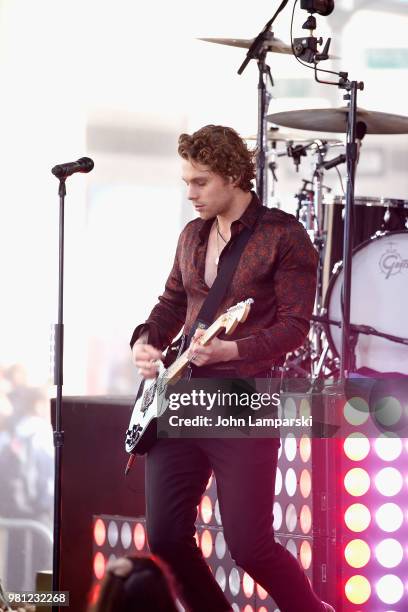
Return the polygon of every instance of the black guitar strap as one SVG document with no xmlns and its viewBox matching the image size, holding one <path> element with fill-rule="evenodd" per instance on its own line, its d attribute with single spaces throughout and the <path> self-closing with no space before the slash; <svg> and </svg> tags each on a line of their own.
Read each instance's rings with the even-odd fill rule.
<svg viewBox="0 0 408 612">
<path fill-rule="evenodd" d="M 257 219 L 252 228 L 245 227 L 231 244 L 222 259 L 222 264 L 219 268 L 216 278 L 205 299 L 187 338 L 187 342 L 184 347 L 189 346 L 191 340 L 197 328 L 207 329 L 213 322 L 218 309 L 227 291 L 243 251 L 256 226 L 259 222 L 266 211 L 267 207 L 261 206 Z"/>
</svg>

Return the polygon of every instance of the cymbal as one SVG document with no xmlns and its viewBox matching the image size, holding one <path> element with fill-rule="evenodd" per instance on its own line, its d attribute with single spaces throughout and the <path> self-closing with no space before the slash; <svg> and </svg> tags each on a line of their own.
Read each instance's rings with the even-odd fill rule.
<svg viewBox="0 0 408 612">
<path fill-rule="evenodd" d="M 328 132 L 343 133 L 347 132 L 347 123 L 348 107 L 341 107 L 339 108 L 313 109 L 307 109 L 283 112 L 271 114 L 267 116 L 267 120 L 273 123 L 287 127 L 312 131 L 323 131 Z M 374 134 L 399 134 L 408 133 L 408 117 L 375 111 L 370 111 L 360 108 L 357 111 L 357 121 L 363 122 L 367 127 L 367 133 Z"/>
<path fill-rule="evenodd" d="M 277 38 L 270 31 L 264 44 L 264 49 L 268 52 L 272 52 L 284 54 L 292 54 L 292 48 L 281 40 Z M 225 38 L 212 37 L 208 38 L 198 38 L 198 40 L 219 44 L 243 48 L 250 48 L 254 40 L 255 39 L 247 39 Z"/>
<path fill-rule="evenodd" d="M 271 142 L 287 142 L 306 143 L 310 143 L 316 140 L 324 141 L 329 144 L 340 144 L 343 142 L 331 136 L 321 136 L 317 138 L 310 136 L 309 137 L 305 134 L 300 135 L 296 133 L 292 132 L 282 132 L 277 130 L 269 129 L 267 131 L 267 140 Z M 257 141 L 257 135 L 252 135 L 244 138 L 244 140 L 249 141 Z"/>
</svg>

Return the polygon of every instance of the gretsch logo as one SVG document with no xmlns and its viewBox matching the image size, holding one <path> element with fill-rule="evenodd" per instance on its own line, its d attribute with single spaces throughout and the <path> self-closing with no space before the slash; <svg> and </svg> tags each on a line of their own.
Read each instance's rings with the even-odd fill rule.
<svg viewBox="0 0 408 612">
<path fill-rule="evenodd" d="M 403 259 L 398 251 L 394 247 L 394 243 L 390 242 L 388 248 L 385 253 L 384 252 L 379 261 L 379 265 L 381 272 L 385 274 L 385 278 L 387 279 L 391 276 L 395 275 L 402 272 L 404 270 L 408 270 L 408 259 Z"/>
</svg>

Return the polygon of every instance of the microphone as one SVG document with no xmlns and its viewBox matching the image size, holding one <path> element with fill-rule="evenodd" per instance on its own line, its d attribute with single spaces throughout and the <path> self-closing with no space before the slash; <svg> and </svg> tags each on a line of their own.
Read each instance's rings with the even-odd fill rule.
<svg viewBox="0 0 408 612">
<path fill-rule="evenodd" d="M 322 16 L 328 16 L 333 12 L 334 8 L 334 0 L 301 0 L 301 9 L 304 9 L 311 13 L 311 14 L 316 12 Z"/>
<path fill-rule="evenodd" d="M 70 162 L 57 165 L 53 167 L 51 171 L 56 177 L 60 179 L 64 179 L 76 172 L 87 173 L 91 171 L 94 167 L 94 163 L 93 160 L 87 157 L 83 157 L 74 162 Z"/>
<path fill-rule="evenodd" d="M 328 170 L 335 167 L 340 164 L 345 162 L 346 160 L 346 155 L 342 154 L 332 159 L 325 162 L 323 162 L 321 166 L 325 169 Z"/>
</svg>

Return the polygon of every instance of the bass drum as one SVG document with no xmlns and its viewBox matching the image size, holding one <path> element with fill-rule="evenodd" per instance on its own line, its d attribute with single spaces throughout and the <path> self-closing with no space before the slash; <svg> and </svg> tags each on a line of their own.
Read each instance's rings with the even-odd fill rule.
<svg viewBox="0 0 408 612">
<path fill-rule="evenodd" d="M 377 235 L 358 246 L 353 252 L 352 265 L 350 320 L 352 324 L 367 325 L 380 332 L 408 339 L 408 231 L 401 231 Z M 380 372 L 396 372 L 408 375 L 408 346 L 373 335 L 359 334 L 356 346 L 356 369 L 367 368 Z M 329 318 L 336 321 L 341 321 L 343 269 L 339 264 L 329 283 L 324 304 Z M 330 347 L 336 356 L 341 356 L 341 328 L 330 324 L 326 330 Z"/>
</svg>

